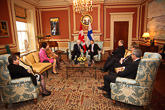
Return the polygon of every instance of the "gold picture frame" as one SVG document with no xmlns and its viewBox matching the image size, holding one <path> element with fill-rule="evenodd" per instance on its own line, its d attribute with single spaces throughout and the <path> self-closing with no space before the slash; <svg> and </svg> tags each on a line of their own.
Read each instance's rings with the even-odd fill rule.
<svg viewBox="0 0 165 110">
<path fill-rule="evenodd" d="M 92 23 L 93 21 L 93 19 L 91 15 L 90 14 L 86 14 L 81 17 L 81 21 L 82 25 L 87 26 L 89 26 L 89 22 Z"/>
<path fill-rule="evenodd" d="M 0 37 L 9 37 L 8 23 L 7 21 L 0 20 Z"/>
</svg>

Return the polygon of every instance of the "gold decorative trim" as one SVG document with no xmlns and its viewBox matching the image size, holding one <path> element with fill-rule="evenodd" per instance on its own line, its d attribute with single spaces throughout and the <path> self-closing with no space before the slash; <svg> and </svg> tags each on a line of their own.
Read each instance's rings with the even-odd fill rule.
<svg viewBox="0 0 165 110">
<path fill-rule="evenodd" d="M 117 21 L 128 21 L 129 22 L 128 26 L 129 24 L 128 33 L 128 48 L 131 46 L 132 38 L 133 22 L 133 16 L 134 12 L 122 12 L 118 13 L 108 13 L 111 15 L 110 20 L 110 33 L 111 31 L 110 36 L 110 49 L 113 49 L 114 45 L 114 41 L 113 43 L 114 39 L 114 22 Z"/>
<path fill-rule="evenodd" d="M 10 48 L 12 46 L 16 46 L 15 37 L 13 27 L 12 14 L 11 10 L 12 11 L 11 7 L 12 3 L 11 5 L 11 0 L 7 0 L 8 7 L 9 13 L 10 23 L 11 31 L 12 41 L 13 43 L 12 44 L 8 44 Z M 5 46 L 4 45 L 0 45 L 0 48 L 5 48 Z"/>
<path fill-rule="evenodd" d="M 141 5 L 141 13 L 140 14 L 141 16 L 140 15 L 139 40 L 144 40 L 143 38 L 141 38 L 140 34 L 141 34 L 141 27 L 142 25 L 141 24 L 142 24 L 142 7 L 147 4 L 146 3 L 144 3 Z M 143 28 L 143 30 L 145 32 L 145 30 L 144 29 L 145 27 Z M 145 25 L 145 21 L 144 21 L 144 25 Z M 146 9 L 146 6 L 145 6 L 145 9 Z M 143 16 L 146 17 L 146 15 Z M 145 10 L 146 11 L 146 10 Z M 145 12 L 146 13 L 146 12 Z M 144 19 L 145 20 L 145 19 Z"/>
<path fill-rule="evenodd" d="M 39 15 L 40 23 L 40 28 L 41 26 L 40 31 L 41 33 L 39 34 L 43 35 L 42 21 L 41 12 L 44 11 L 50 11 L 63 10 L 68 10 L 68 20 L 69 34 L 69 39 L 63 39 L 61 40 L 63 41 L 67 40 L 65 41 L 71 40 L 71 31 L 70 26 L 71 28 L 70 17 L 70 7 L 66 7 L 68 8 L 63 8 L 49 9 L 39 9 L 39 13 L 40 17 Z M 60 41 L 62 41 L 58 39 L 57 39 L 55 40 Z"/>
<path fill-rule="evenodd" d="M 81 18 L 81 20 L 80 20 L 82 24 L 82 25 L 87 26 L 89 26 L 89 23 L 85 24 L 87 23 L 83 23 L 84 19 L 86 16 L 90 18 L 91 19 L 86 22 L 88 22 L 89 21 L 92 25 L 93 20 L 92 16 L 89 14 L 84 14 Z"/>
<path fill-rule="evenodd" d="M 106 9 L 109 8 L 137 8 L 137 25 L 136 29 L 137 27 L 136 32 L 136 38 L 133 38 L 133 40 L 138 40 L 138 36 L 139 26 L 139 15 L 140 5 L 136 5 L 132 6 L 104 6 L 104 13 L 105 11 L 104 16 L 104 40 L 110 40 L 110 38 L 106 38 L 106 12 L 107 14 Z"/>
<path fill-rule="evenodd" d="M 98 9 L 98 29 L 96 30 L 91 30 L 94 32 L 100 32 L 100 5 L 93 5 L 93 7 L 97 7 Z M 74 9 L 73 12 L 73 21 L 74 19 L 73 23 L 74 21 L 73 33 L 78 33 L 80 31 L 78 30 L 77 32 L 76 27 L 76 19 Z M 86 29 L 84 32 L 88 32 Z"/>
</svg>

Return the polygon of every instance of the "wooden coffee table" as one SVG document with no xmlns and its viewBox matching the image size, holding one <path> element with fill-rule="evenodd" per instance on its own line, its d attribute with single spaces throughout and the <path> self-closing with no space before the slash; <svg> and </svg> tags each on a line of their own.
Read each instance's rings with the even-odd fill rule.
<svg viewBox="0 0 165 110">
<path fill-rule="evenodd" d="M 88 66 L 88 62 L 87 64 L 86 62 L 84 66 L 80 66 L 80 64 L 75 64 L 77 65 L 73 64 L 75 65 L 69 64 L 66 66 L 66 75 L 67 75 L 66 79 L 68 79 L 69 73 L 74 74 L 77 72 L 85 73 L 84 72 L 92 73 L 92 69 L 94 72 L 93 76 L 94 76 L 96 80 L 96 70 L 97 66 L 96 68 L 95 64 L 92 66 Z"/>
</svg>

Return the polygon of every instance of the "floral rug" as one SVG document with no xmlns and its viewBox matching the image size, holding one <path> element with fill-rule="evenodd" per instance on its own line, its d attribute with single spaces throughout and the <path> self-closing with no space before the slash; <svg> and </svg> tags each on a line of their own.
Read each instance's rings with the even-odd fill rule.
<svg viewBox="0 0 165 110">
<path fill-rule="evenodd" d="M 66 79 L 66 64 L 62 64 L 62 70 L 58 71 L 60 74 L 56 75 L 52 74 L 51 73 L 52 70 L 49 71 L 49 75 L 47 79 L 45 75 L 45 80 L 47 84 L 47 89 L 51 90 L 52 92 L 51 96 L 43 97 L 40 95 L 35 106 L 33 100 L 12 104 L 9 104 L 8 109 L 11 110 L 141 110 L 144 108 L 127 104 L 119 102 L 116 102 L 116 105 L 113 105 L 112 100 L 107 98 L 103 97 L 103 91 L 97 89 L 98 86 L 102 86 L 103 84 L 103 76 L 108 73 L 102 73 L 97 68 L 96 75 L 96 81 L 94 76 L 95 75 L 93 75 L 95 71 L 91 69 L 90 70 L 90 74 L 89 71 L 80 72 L 76 72 L 68 77 L 68 79 Z M 163 95 L 159 93 L 155 88 L 153 91 L 152 101 L 150 105 L 149 105 L 147 109 L 150 110 L 160 110 L 165 109 L 165 99 Z M 101 67 L 104 63 L 97 63 L 96 65 L 97 67 Z M 4 104 L 2 103 L 1 102 L 0 106 L 3 110 L 4 108 Z"/>
</svg>

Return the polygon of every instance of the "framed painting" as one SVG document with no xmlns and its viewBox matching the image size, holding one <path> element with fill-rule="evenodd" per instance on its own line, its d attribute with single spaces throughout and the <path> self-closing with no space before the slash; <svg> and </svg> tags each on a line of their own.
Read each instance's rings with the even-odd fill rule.
<svg viewBox="0 0 165 110">
<path fill-rule="evenodd" d="M 81 21 L 82 25 L 87 26 L 89 25 L 89 21 L 91 24 L 93 21 L 93 19 L 91 15 L 87 14 L 86 14 L 81 17 Z"/>
<path fill-rule="evenodd" d="M 53 36 L 58 35 L 60 34 L 59 31 L 59 18 L 50 18 L 50 22 L 51 30 L 51 35 L 55 35 Z"/>
<path fill-rule="evenodd" d="M 9 22 L 5 21 L 0 20 L 0 37 L 9 37 L 8 24 L 8 23 Z"/>
<path fill-rule="evenodd" d="M 165 5 L 164 7 L 165 1 L 165 0 L 150 0 L 150 2 L 148 4 L 148 11 L 147 26 L 147 32 L 149 32 L 151 37 L 153 37 L 155 39 L 161 40 L 165 40 L 165 13 L 164 9 L 165 11 Z"/>
</svg>

